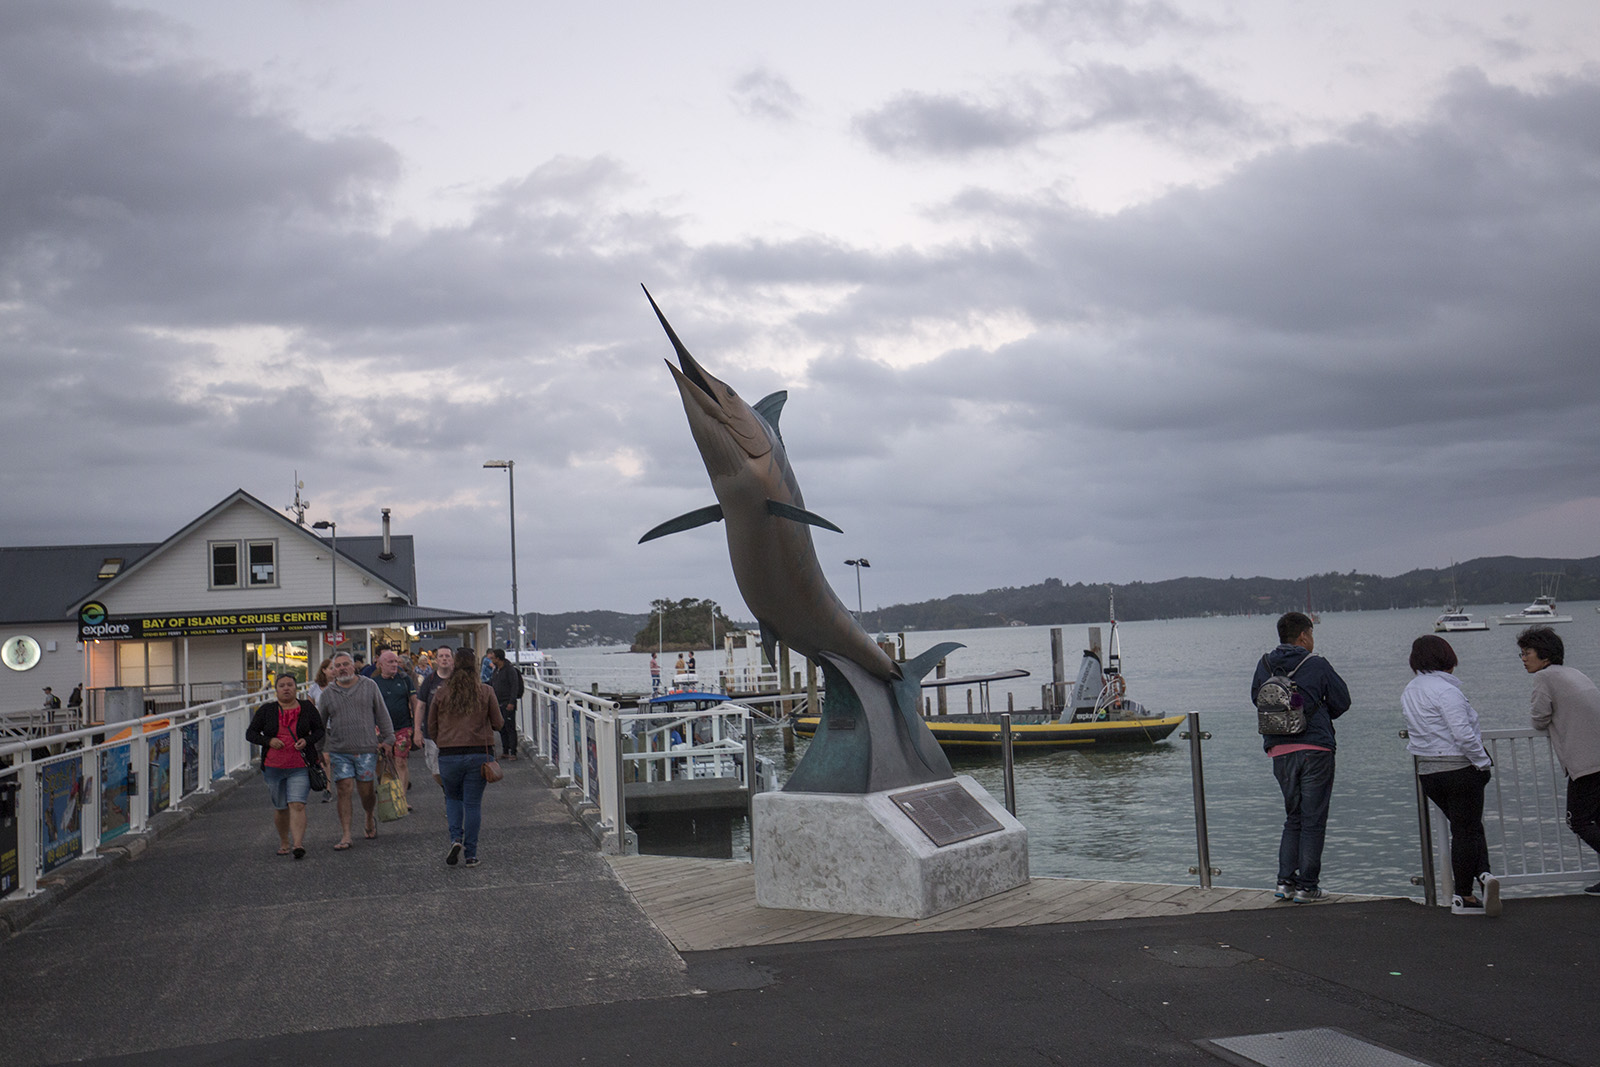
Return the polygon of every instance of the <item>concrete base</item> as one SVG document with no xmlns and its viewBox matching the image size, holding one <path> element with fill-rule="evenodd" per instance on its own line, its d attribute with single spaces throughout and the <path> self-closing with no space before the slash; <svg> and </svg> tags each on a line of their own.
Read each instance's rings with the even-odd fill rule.
<svg viewBox="0 0 1600 1067">
<path fill-rule="evenodd" d="M 864 794 L 766 792 L 754 797 L 754 868 L 758 904 L 763 907 L 922 919 L 1029 882 L 1027 830 L 968 775 L 954 778 L 1001 826 L 1002 830 L 939 847 L 889 798 L 903 789 Z"/>
</svg>

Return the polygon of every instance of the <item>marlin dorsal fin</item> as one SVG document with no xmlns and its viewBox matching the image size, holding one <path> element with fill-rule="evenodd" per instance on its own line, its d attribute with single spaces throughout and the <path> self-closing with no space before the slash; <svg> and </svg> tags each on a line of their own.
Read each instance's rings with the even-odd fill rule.
<svg viewBox="0 0 1600 1067">
<path fill-rule="evenodd" d="M 770 515 L 843 533 L 839 527 L 822 517 L 805 509 L 768 498 L 766 508 Z"/>
<path fill-rule="evenodd" d="M 666 521 L 653 528 L 642 537 L 638 544 L 674 533 L 681 532 L 722 520 L 724 516 L 720 504 L 713 504 Z"/>
<path fill-rule="evenodd" d="M 779 428 L 779 419 L 787 397 L 787 391 L 777 391 L 765 397 L 756 403 L 753 408 L 771 427 L 781 441 L 782 437 Z"/>
</svg>

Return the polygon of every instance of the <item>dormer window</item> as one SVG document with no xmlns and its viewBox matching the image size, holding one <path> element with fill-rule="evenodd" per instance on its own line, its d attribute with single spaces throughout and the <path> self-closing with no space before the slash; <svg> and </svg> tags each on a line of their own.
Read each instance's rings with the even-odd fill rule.
<svg viewBox="0 0 1600 1067">
<path fill-rule="evenodd" d="M 101 580 L 106 580 L 114 577 L 120 572 L 125 559 L 121 557 L 109 557 L 104 559 L 97 576 Z"/>
</svg>

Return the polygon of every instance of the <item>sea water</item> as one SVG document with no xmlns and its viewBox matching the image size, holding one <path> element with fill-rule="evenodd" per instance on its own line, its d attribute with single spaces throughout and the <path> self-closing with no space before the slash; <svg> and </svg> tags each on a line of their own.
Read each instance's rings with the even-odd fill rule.
<svg viewBox="0 0 1600 1067">
<path fill-rule="evenodd" d="M 1277 644 L 1273 615 L 1123 622 L 1118 629 L 1129 695 L 1157 714 L 1198 712 L 1204 733 L 1203 761 L 1211 860 L 1216 885 L 1266 887 L 1274 882 L 1283 802 L 1260 742 L 1247 692 L 1260 655 Z M 1400 694 L 1412 676 L 1407 664 L 1412 639 L 1431 630 L 1438 609 L 1326 613 L 1315 630 L 1316 646 L 1351 687 L 1352 709 L 1335 723 L 1339 750 L 1321 883 L 1329 891 L 1418 896 L 1409 879 L 1422 871 L 1411 760 L 1401 739 Z M 1017 816 L 1029 831 L 1031 870 L 1037 875 L 1175 883 L 1194 882 L 1197 859 L 1190 751 L 1179 735 L 1187 726 L 1154 746 L 1016 753 Z M 946 661 L 952 677 L 1022 669 L 1030 676 L 991 686 L 994 710 L 1005 710 L 1009 692 L 1018 711 L 1039 706 L 1041 685 L 1051 681 L 1049 626 L 906 633 L 909 656 L 943 640 L 963 643 Z M 1446 635 L 1461 662 L 1457 673 L 1485 728 L 1527 728 L 1531 679 L 1521 667 L 1514 640 L 1521 626 L 1493 624 L 1488 631 Z M 575 689 L 648 690 L 648 655 L 593 647 L 557 651 L 565 678 Z M 1575 621 L 1554 627 L 1566 643 L 1566 664 L 1600 679 L 1600 617 L 1592 602 L 1560 605 Z M 999 799 L 1004 788 L 998 755 L 953 755 L 956 772 L 972 775 Z M 786 757 L 776 730 L 767 730 L 758 743 L 786 778 L 806 746 Z M 1062 626 L 1068 679 L 1075 677 L 1088 626 Z M 1472 608 L 1474 618 L 1491 621 L 1524 605 Z M 966 711 L 965 691 L 951 688 L 949 711 Z M 703 677 L 714 660 L 709 652 L 697 654 Z"/>
</svg>

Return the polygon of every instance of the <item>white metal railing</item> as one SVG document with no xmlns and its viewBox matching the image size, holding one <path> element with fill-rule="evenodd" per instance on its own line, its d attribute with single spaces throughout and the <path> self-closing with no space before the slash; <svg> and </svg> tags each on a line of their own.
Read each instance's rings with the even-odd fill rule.
<svg viewBox="0 0 1600 1067">
<path fill-rule="evenodd" d="M 669 781 L 676 778 L 735 777 L 748 789 L 755 762 L 750 711 L 738 706 L 719 711 L 716 707 L 692 712 L 622 712 L 617 702 L 527 677 L 527 698 L 518 705 L 518 731 L 556 769 L 558 785 L 576 785 L 599 810 L 602 847 L 614 853 L 629 850 L 631 837 L 626 825 L 626 784 L 631 781 Z"/>
<path fill-rule="evenodd" d="M 253 704 L 272 698 L 271 691 L 242 694 L 170 713 L 110 724 L 99 724 L 43 738 L 0 744 L 0 801 L 15 807 L 17 839 L 16 870 L 0 870 L 0 894 L 36 895 L 42 877 L 76 858 L 95 856 L 100 848 L 124 834 L 143 832 L 154 815 L 175 805 L 189 794 L 210 792 L 214 781 L 248 765 L 252 754 L 244 736 Z"/>
<path fill-rule="evenodd" d="M 1483 730 L 1482 739 L 1493 761 L 1493 777 L 1485 794 L 1484 821 L 1492 869 L 1503 885 L 1541 884 L 1593 880 L 1600 876 L 1600 858 L 1565 826 L 1565 778 L 1545 732 L 1528 729 Z M 1454 892 L 1447 821 L 1435 805 L 1429 804 L 1433 862 L 1441 887 L 1440 898 L 1447 903 Z"/>
</svg>

